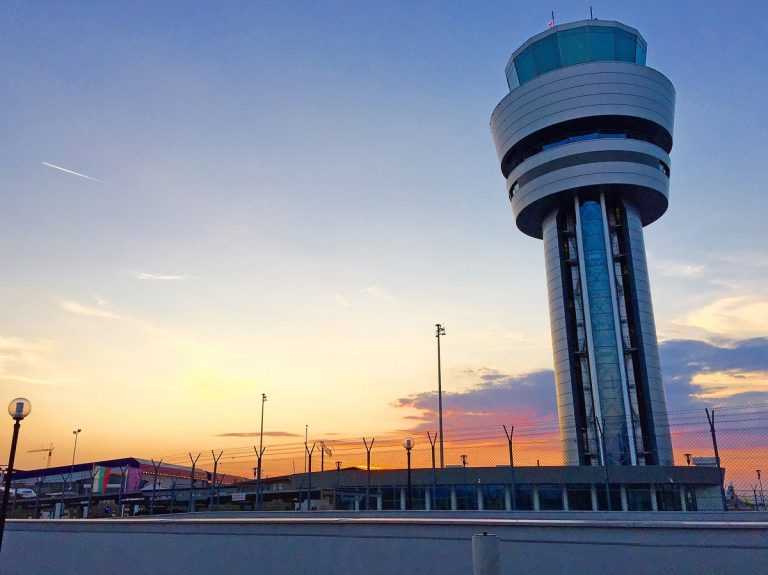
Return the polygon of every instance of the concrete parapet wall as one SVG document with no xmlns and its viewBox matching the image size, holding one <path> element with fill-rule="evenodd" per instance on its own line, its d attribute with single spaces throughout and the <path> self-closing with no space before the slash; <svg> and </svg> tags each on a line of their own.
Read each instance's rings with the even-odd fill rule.
<svg viewBox="0 0 768 575">
<path fill-rule="evenodd" d="M 10 521 L 0 561 L 0 574 L 9 575 L 108 573 L 112 575 L 262 573 L 273 575 L 417 574 L 467 575 L 471 574 L 471 535 L 484 531 L 499 535 L 504 574 L 641 574 L 672 573 L 676 574 L 731 573 L 742 575 L 768 572 L 768 517 L 752 513 L 749 521 L 720 520 L 721 515 L 698 514 L 696 519 L 650 519 L 648 514 L 614 514 L 607 521 L 602 514 L 570 514 L 565 518 L 527 518 L 406 515 L 386 515 L 359 517 L 328 514 L 232 517 L 129 520 Z"/>
</svg>

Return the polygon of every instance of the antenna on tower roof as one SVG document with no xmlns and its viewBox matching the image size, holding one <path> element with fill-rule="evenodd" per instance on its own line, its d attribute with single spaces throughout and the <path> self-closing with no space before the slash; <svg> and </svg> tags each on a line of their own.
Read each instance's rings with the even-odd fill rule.
<svg viewBox="0 0 768 575">
<path fill-rule="evenodd" d="M 590 20 L 594 20 L 595 19 L 593 15 L 593 8 L 590 4 L 589 10 L 590 16 Z"/>
<path fill-rule="evenodd" d="M 553 28 L 555 25 L 555 14 L 553 9 L 551 12 L 551 18 L 549 22 L 548 23 L 548 28 Z"/>
</svg>

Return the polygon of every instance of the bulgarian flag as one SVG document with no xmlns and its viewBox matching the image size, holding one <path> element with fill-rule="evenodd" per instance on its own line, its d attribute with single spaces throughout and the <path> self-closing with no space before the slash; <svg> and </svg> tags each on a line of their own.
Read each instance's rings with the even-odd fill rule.
<svg viewBox="0 0 768 575">
<path fill-rule="evenodd" d="M 110 472 L 110 468 L 106 467 L 97 466 L 96 471 L 93 478 L 92 487 L 92 492 L 97 494 L 101 494 L 106 493 L 107 487 L 109 480 Z"/>
</svg>

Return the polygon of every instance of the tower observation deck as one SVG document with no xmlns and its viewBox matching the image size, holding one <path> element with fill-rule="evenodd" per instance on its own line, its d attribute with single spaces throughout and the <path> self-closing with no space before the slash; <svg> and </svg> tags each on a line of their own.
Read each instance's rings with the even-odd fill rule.
<svg viewBox="0 0 768 575">
<path fill-rule="evenodd" d="M 673 457 L 652 307 L 642 228 L 660 218 L 667 209 L 675 98 L 674 86 L 663 74 L 646 66 L 646 42 L 637 30 L 613 21 L 588 20 L 560 25 L 532 37 L 513 53 L 505 70 L 510 90 L 492 113 L 491 128 L 517 227 L 524 233 L 544 241 L 559 424 L 568 465 L 671 465 Z"/>
</svg>

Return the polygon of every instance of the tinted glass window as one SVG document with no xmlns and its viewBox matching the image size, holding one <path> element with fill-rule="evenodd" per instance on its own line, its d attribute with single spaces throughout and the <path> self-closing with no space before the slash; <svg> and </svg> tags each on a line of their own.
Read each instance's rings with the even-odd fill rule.
<svg viewBox="0 0 768 575">
<path fill-rule="evenodd" d="M 455 487 L 457 507 L 460 510 L 472 510 L 477 509 L 477 488 L 473 485 L 458 485 Z"/>
<path fill-rule="evenodd" d="M 505 509 L 505 489 L 503 485 L 482 485 L 483 499 L 483 505 L 484 509 L 493 510 L 501 510 Z"/>
<path fill-rule="evenodd" d="M 602 511 L 608 510 L 615 511 L 622 511 L 622 502 L 620 486 L 611 484 L 609 489 L 604 485 L 596 485 L 596 491 L 598 503 L 598 509 Z"/>
<path fill-rule="evenodd" d="M 617 27 L 586 25 L 581 27 L 568 29 L 551 34 L 532 44 L 515 57 L 514 69 L 509 71 L 508 80 L 511 88 L 521 85 L 546 72 L 563 67 L 594 61 L 618 61 L 633 62 L 644 65 L 646 56 L 646 47 L 643 41 L 634 34 Z"/>
<path fill-rule="evenodd" d="M 646 65 L 646 55 L 647 47 L 642 41 L 638 41 L 636 49 L 636 57 L 635 62 L 641 65 Z"/>
<path fill-rule="evenodd" d="M 591 56 L 593 61 L 610 60 L 614 60 L 614 29 L 610 28 L 596 27 L 590 27 L 591 45 Z"/>
<path fill-rule="evenodd" d="M 513 508 L 517 510 L 533 510 L 533 488 L 529 485 L 515 485 L 514 489 Z"/>
<path fill-rule="evenodd" d="M 567 493 L 569 509 L 575 511 L 592 511 L 592 500 L 591 485 L 569 485 L 567 489 Z"/>
<path fill-rule="evenodd" d="M 667 484 L 657 486 L 657 499 L 658 509 L 661 511 L 682 511 L 682 505 L 679 486 L 675 485 L 665 485 Z"/>
<path fill-rule="evenodd" d="M 527 49 L 518 56 L 515 60 L 515 65 L 519 83 L 522 84 L 526 83 L 537 75 L 533 52 L 531 49 Z"/>
<path fill-rule="evenodd" d="M 385 510 L 398 510 L 401 508 L 400 493 L 400 488 L 388 488 L 381 488 L 382 500 L 382 508 Z M 375 502 L 372 502 L 373 508 L 375 508 Z"/>
<path fill-rule="evenodd" d="M 578 28 L 564 31 L 557 33 L 559 43 L 561 64 L 567 66 L 587 62 L 590 60 L 590 48 L 588 28 Z"/>
<path fill-rule="evenodd" d="M 560 62 L 560 58 L 557 35 L 553 34 L 537 42 L 533 46 L 534 59 L 536 66 L 536 70 L 539 75 L 544 73 L 561 67 Z"/>
<path fill-rule="evenodd" d="M 438 486 L 434 491 L 434 497 L 433 508 L 440 510 L 451 510 L 451 491 L 450 487 L 442 486 Z"/>
<path fill-rule="evenodd" d="M 618 30 L 614 30 L 615 38 L 615 59 L 621 61 L 634 62 L 636 58 L 636 37 L 626 31 L 617 29 Z"/>
<path fill-rule="evenodd" d="M 562 488 L 558 485 L 543 485 L 538 487 L 539 506 L 540 510 L 563 510 Z"/>
<path fill-rule="evenodd" d="M 650 486 L 627 486 L 627 492 L 628 506 L 630 511 L 650 511 L 652 508 L 651 499 Z"/>
</svg>

